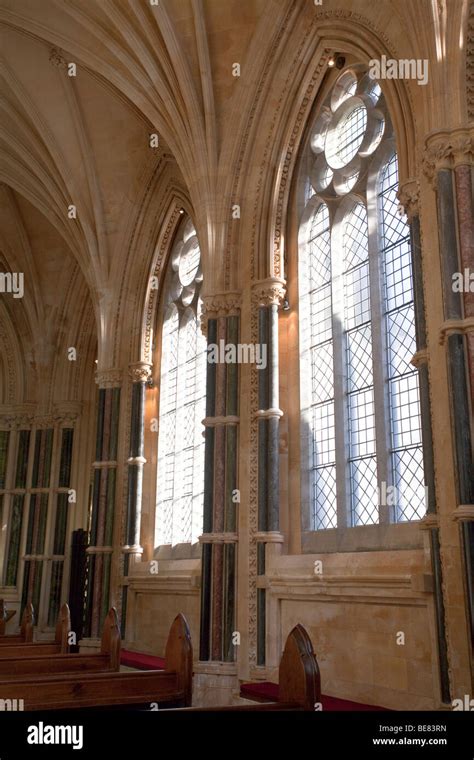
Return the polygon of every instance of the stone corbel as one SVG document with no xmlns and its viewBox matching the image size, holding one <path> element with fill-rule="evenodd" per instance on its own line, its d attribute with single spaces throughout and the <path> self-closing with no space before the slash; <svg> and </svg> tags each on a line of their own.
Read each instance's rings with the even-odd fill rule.
<svg viewBox="0 0 474 760">
<path fill-rule="evenodd" d="M 427 348 L 423 348 L 425 349 L 421 349 L 414 354 L 410 362 L 417 370 L 422 366 L 428 364 L 429 357 Z"/>
<path fill-rule="evenodd" d="M 466 334 L 474 332 L 474 317 L 468 317 L 461 320 L 448 320 L 443 323 L 440 329 L 439 336 L 439 344 L 444 345 L 448 337 L 454 334 L 468 335 Z"/>
<path fill-rule="evenodd" d="M 419 208 L 420 196 L 419 181 L 416 179 L 408 179 L 401 185 L 397 196 L 410 224 L 413 218 L 419 215 Z"/>
<path fill-rule="evenodd" d="M 439 525 L 438 515 L 434 513 L 428 513 L 420 520 L 419 525 L 420 530 L 427 530 L 438 529 Z"/>
</svg>

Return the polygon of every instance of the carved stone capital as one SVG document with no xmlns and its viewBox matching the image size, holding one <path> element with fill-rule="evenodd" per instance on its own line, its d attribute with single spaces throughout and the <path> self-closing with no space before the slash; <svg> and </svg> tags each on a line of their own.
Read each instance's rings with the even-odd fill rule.
<svg viewBox="0 0 474 760">
<path fill-rule="evenodd" d="M 74 401 L 65 401 L 54 404 L 53 411 L 53 416 L 56 423 L 63 427 L 74 427 L 76 422 L 82 411 L 82 402 Z"/>
<path fill-rule="evenodd" d="M 432 133 L 426 138 L 423 162 L 424 173 L 432 184 L 436 185 L 436 174 L 443 169 L 452 169 L 462 165 L 472 165 L 474 161 L 474 126 L 457 128 L 451 131 L 441 130 Z"/>
<path fill-rule="evenodd" d="M 113 368 L 103 370 L 97 370 L 96 373 L 95 380 L 97 384 L 101 389 L 119 387 L 121 386 L 123 373 L 121 369 Z"/>
<path fill-rule="evenodd" d="M 223 316 L 229 316 L 234 314 L 238 314 L 241 306 L 241 292 L 223 292 L 225 293 L 216 294 L 203 297 L 202 318 L 208 319 Z"/>
<path fill-rule="evenodd" d="M 33 423 L 36 429 L 43 430 L 54 428 L 56 420 L 53 415 L 44 415 L 35 417 Z"/>
<path fill-rule="evenodd" d="M 207 335 L 207 323 L 209 319 L 214 319 L 220 317 L 225 317 L 239 314 L 241 306 L 241 292 L 228 292 L 205 296 L 202 298 L 202 308 L 200 316 L 201 322 L 201 330 L 204 335 Z"/>
<path fill-rule="evenodd" d="M 264 280 L 257 281 L 252 287 L 252 301 L 254 305 L 261 306 L 266 306 L 275 305 L 280 306 L 284 301 L 286 290 L 285 286 L 286 282 L 284 279 L 276 277 L 271 277 Z"/>
<path fill-rule="evenodd" d="M 419 187 L 419 183 L 417 179 L 409 179 L 401 185 L 397 196 L 407 216 L 408 222 L 411 222 L 414 217 L 419 215 L 419 198 L 420 192 Z"/>
<path fill-rule="evenodd" d="M 152 365 L 146 362 L 140 361 L 133 363 L 129 364 L 129 374 L 131 378 L 134 383 L 142 382 L 146 382 L 150 376 L 152 371 Z"/>
<path fill-rule="evenodd" d="M 0 408 L 0 424 L 9 429 L 31 429 L 34 425 L 36 405 L 29 403 L 23 403 L 25 404 L 12 405 L 2 405 Z"/>
</svg>

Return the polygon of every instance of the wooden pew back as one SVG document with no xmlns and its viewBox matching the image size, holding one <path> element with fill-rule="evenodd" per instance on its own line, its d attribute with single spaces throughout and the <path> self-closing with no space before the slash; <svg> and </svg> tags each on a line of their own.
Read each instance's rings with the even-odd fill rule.
<svg viewBox="0 0 474 760">
<path fill-rule="evenodd" d="M 178 674 L 178 685 L 185 695 L 185 706 L 191 705 L 192 701 L 193 651 L 189 626 L 183 614 L 179 613 L 174 620 L 169 631 L 165 652 L 165 672 L 174 672 Z"/>
<path fill-rule="evenodd" d="M 287 639 L 279 668 L 279 702 L 270 702 L 251 705 L 242 705 L 217 707 L 185 708 L 186 710 L 219 712 L 224 711 L 240 712 L 293 711 L 313 711 L 316 705 L 321 699 L 321 688 L 319 667 L 313 649 L 311 640 L 304 627 L 299 624 L 292 629 Z M 178 711 L 184 709 L 178 707 Z"/>
<path fill-rule="evenodd" d="M 0 699 L 24 699 L 24 710 L 65 709 L 75 709 L 87 707 L 160 703 L 177 703 L 185 706 L 190 704 L 192 687 L 192 648 L 188 626 L 184 616 L 178 615 L 170 629 L 166 649 L 166 671 L 109 672 L 30 676 L 17 678 L 11 676 L 0 679 Z M 110 646 L 112 650 L 116 634 L 113 626 L 110 625 L 104 629 L 103 648 Z"/>
<path fill-rule="evenodd" d="M 37 654 L 27 657 L 23 656 L 15 658 L 3 657 L 3 653 L 0 649 L 0 680 L 9 680 L 24 676 L 35 676 L 50 674 L 110 671 L 118 671 L 120 664 L 120 648 L 121 644 L 120 633 L 116 611 L 112 608 L 109 612 L 104 623 L 101 649 L 101 653 L 79 654 L 63 654 L 59 653 L 43 654 L 42 648 Z M 65 618 L 68 626 L 68 618 L 64 609 L 62 619 L 62 629 L 57 631 L 57 638 L 62 638 L 66 627 L 64 623 Z"/>
<path fill-rule="evenodd" d="M 25 641 L 19 641 L 12 639 L 8 636 L 4 637 L 0 646 L 0 657 L 7 658 L 29 657 L 41 654 L 45 655 L 49 655 L 61 653 L 67 653 L 69 649 L 68 639 L 70 630 L 70 617 L 68 604 L 64 604 L 59 614 L 55 634 L 55 638 L 54 642 L 40 642 L 32 643 L 31 637 Z M 35 619 L 31 617 L 34 608 L 30 605 L 31 609 L 25 622 L 25 635 L 29 637 L 31 632 L 31 636 L 33 628 L 29 628 L 31 621 Z"/>
<path fill-rule="evenodd" d="M 17 643 L 29 643 L 33 641 L 34 615 L 33 605 L 29 603 L 26 605 L 23 612 L 19 634 L 5 635 L 5 626 L 7 621 L 10 617 L 6 611 L 5 607 L 4 600 L 0 600 L 0 601 L 3 606 L 3 611 L 0 605 L 0 647 Z"/>
</svg>

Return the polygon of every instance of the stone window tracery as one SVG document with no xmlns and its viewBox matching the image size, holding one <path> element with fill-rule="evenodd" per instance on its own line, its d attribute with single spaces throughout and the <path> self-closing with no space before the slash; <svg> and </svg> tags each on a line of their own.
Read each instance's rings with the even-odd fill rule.
<svg viewBox="0 0 474 760">
<path fill-rule="evenodd" d="M 304 489 L 313 530 L 419 519 L 425 514 L 425 499 L 417 370 L 410 363 L 416 349 L 409 228 L 397 201 L 398 168 L 392 124 L 380 85 L 357 65 L 341 73 L 316 116 L 304 157 L 305 189 L 304 207 L 299 229 L 299 263 L 300 334 L 303 464 Z"/>
<path fill-rule="evenodd" d="M 200 291 L 202 280 L 201 254 L 193 222 L 189 219 L 182 223 L 171 252 L 162 299 L 163 319 L 161 350 L 160 395 L 155 546 L 167 544 L 195 543 L 202 531 L 204 476 L 204 444 L 202 420 L 205 416 L 206 360 L 206 341 L 200 330 Z"/>
</svg>

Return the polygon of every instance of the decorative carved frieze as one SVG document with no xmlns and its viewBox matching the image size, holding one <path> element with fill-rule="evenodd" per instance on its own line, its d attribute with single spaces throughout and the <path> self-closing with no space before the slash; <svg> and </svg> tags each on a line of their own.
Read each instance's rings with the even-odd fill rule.
<svg viewBox="0 0 474 760">
<path fill-rule="evenodd" d="M 277 277 L 272 277 L 258 281 L 252 285 L 252 301 L 254 305 L 261 306 L 269 306 L 275 304 L 279 306 L 283 303 L 286 291 L 285 284 L 285 280 Z"/>
<path fill-rule="evenodd" d="M 423 165 L 424 172 L 431 183 L 435 186 L 437 172 L 443 169 L 452 169 L 462 165 L 472 165 L 474 161 L 474 127 L 463 127 L 450 131 L 442 130 L 432 133 L 426 138 Z"/>
</svg>

